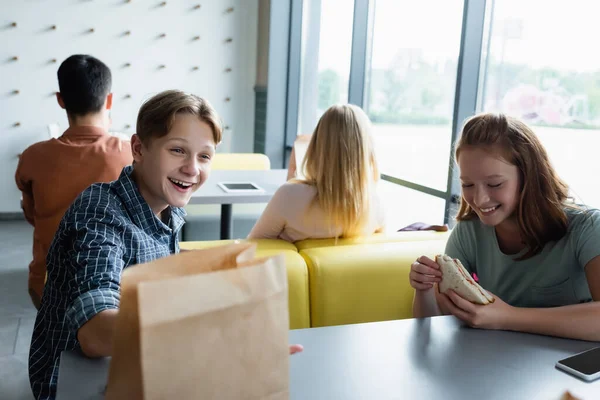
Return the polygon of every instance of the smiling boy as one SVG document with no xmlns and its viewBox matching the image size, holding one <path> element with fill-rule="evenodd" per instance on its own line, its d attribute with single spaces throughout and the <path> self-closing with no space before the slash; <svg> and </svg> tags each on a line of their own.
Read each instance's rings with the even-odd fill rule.
<svg viewBox="0 0 600 400">
<path fill-rule="evenodd" d="M 222 136 L 221 122 L 216 112 L 207 101 L 192 94 L 172 90 L 160 93 L 143 104 L 138 115 L 136 134 L 131 141 L 134 164 L 124 168 L 117 181 L 92 185 L 77 198 L 64 215 L 49 251 L 47 259 L 48 278 L 35 324 L 29 356 L 29 372 L 31 386 L 36 399 L 55 399 L 60 352 L 80 348 L 89 357 L 110 356 L 113 332 L 117 316 L 120 298 L 120 282 L 123 269 L 133 265 L 147 262 L 179 252 L 177 236 L 184 222 L 185 213 L 181 207 L 187 204 L 191 196 L 207 179 L 216 147 Z"/>
</svg>

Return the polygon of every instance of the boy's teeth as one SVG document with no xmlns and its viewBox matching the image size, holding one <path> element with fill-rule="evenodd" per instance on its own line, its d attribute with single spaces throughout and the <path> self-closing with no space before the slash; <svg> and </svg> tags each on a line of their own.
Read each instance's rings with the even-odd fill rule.
<svg viewBox="0 0 600 400">
<path fill-rule="evenodd" d="M 187 186 L 191 186 L 191 184 L 180 181 L 170 178 L 169 178 L 171 181 L 182 186 L 189 187 Z"/>
</svg>

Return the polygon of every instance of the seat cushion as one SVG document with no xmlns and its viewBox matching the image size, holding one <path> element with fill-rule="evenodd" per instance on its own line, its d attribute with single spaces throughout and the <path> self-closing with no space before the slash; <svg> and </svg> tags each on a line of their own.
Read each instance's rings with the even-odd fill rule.
<svg viewBox="0 0 600 400">
<path fill-rule="evenodd" d="M 343 246 L 363 244 L 368 244 L 394 242 L 416 241 L 433 240 L 446 240 L 449 236 L 450 232 L 420 231 L 409 231 L 405 232 L 381 233 L 353 238 L 341 239 L 328 238 L 326 239 L 308 239 L 300 241 L 294 243 L 299 250 L 321 247 L 338 246 Z"/>
<path fill-rule="evenodd" d="M 419 256 L 424 255 L 432 257 L 444 251 L 446 240 L 415 241 L 368 244 L 352 246 L 322 247 L 303 250 L 299 253 L 304 257 L 308 268 L 310 288 L 311 326 L 315 327 L 411 318 L 414 289 L 409 285 L 409 273 L 411 265 Z"/>
</svg>

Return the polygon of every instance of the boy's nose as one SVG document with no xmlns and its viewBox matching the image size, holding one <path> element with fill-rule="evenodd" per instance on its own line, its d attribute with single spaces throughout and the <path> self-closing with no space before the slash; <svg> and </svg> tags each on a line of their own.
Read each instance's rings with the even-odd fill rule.
<svg viewBox="0 0 600 400">
<path fill-rule="evenodd" d="M 182 171 L 186 174 L 191 176 L 195 176 L 199 175 L 200 171 L 200 163 L 194 158 L 192 158 L 187 161 L 182 167 Z"/>
</svg>

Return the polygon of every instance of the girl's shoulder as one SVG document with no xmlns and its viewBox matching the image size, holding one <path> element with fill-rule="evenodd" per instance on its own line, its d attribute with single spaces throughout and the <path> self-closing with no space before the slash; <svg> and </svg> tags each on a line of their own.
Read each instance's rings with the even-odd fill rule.
<svg viewBox="0 0 600 400">
<path fill-rule="evenodd" d="M 287 191 L 314 191 L 315 187 L 309 183 L 302 180 L 296 179 L 291 179 L 283 184 L 280 188 L 281 189 Z"/>
<path fill-rule="evenodd" d="M 296 180 L 290 180 L 282 185 L 277 191 L 279 196 L 283 196 L 293 198 L 295 199 L 309 197 L 307 198 L 312 198 L 316 193 L 315 187 L 309 184 L 302 181 Z"/>
<path fill-rule="evenodd" d="M 600 210 L 593 208 L 579 207 L 581 208 L 569 208 L 565 209 L 567 217 L 568 223 L 568 231 L 574 231 L 589 228 L 593 229 L 600 230 Z"/>
</svg>

